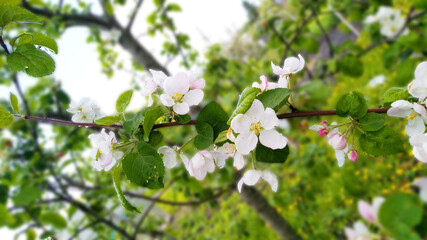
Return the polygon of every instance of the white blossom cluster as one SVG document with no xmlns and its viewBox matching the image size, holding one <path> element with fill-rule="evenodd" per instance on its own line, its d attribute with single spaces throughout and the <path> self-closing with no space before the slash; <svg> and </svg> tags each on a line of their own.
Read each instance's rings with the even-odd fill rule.
<svg viewBox="0 0 427 240">
<path fill-rule="evenodd" d="M 405 35 L 409 32 L 407 28 L 403 29 L 405 25 L 406 20 L 401 14 L 401 10 L 396 10 L 390 7 L 385 6 L 381 6 L 375 15 L 369 15 L 365 20 L 365 24 L 380 23 L 380 33 L 384 36 L 388 38 L 394 38 L 401 31 L 402 31 L 401 35 Z"/>
<path fill-rule="evenodd" d="M 100 108 L 98 104 L 93 100 L 86 98 L 84 98 L 77 102 L 72 101 L 69 108 L 68 107 L 67 111 L 73 114 L 72 119 L 73 122 L 84 123 L 92 123 L 96 120 L 105 116 L 106 115 L 102 113 Z"/>
</svg>

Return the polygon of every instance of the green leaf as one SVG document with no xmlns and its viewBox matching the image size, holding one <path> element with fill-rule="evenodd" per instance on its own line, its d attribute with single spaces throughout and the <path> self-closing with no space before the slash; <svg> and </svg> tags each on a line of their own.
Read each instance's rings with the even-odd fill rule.
<svg viewBox="0 0 427 240">
<path fill-rule="evenodd" d="M 197 121 L 196 128 L 197 131 L 199 135 L 197 135 L 194 139 L 194 144 L 197 149 L 202 150 L 207 148 L 213 143 L 214 139 L 214 131 L 211 125 L 205 122 L 200 121 Z"/>
<path fill-rule="evenodd" d="M 155 106 L 157 107 L 152 107 L 147 110 L 144 116 L 143 126 L 144 134 L 144 141 L 149 141 L 149 139 L 150 133 L 156 121 L 157 120 L 165 114 L 165 110 L 164 108 L 160 106 Z"/>
<path fill-rule="evenodd" d="M 286 104 L 291 93 L 291 90 L 290 90 L 286 88 L 275 88 L 277 89 L 272 89 L 264 92 L 257 96 L 256 99 L 260 100 L 265 108 L 271 108 L 277 111 L 279 108 Z"/>
<path fill-rule="evenodd" d="M 417 235 L 412 229 L 421 222 L 423 212 L 422 203 L 417 195 L 413 194 L 400 193 L 396 193 L 387 197 L 385 201 L 381 206 L 379 210 L 378 217 L 380 222 L 383 227 L 391 231 L 396 238 L 401 240 L 408 239 L 420 239 Z"/>
<path fill-rule="evenodd" d="M 369 113 L 364 116 L 364 117 L 360 119 L 359 124 L 360 122 L 360 128 L 364 131 L 377 131 L 381 129 L 384 125 L 385 121 L 385 116 L 382 115 L 377 113 Z"/>
<path fill-rule="evenodd" d="M 182 10 L 180 6 L 177 4 L 173 3 L 169 3 L 166 7 L 166 10 L 170 11 L 179 12 Z"/>
<path fill-rule="evenodd" d="M 344 57 L 339 61 L 338 62 L 338 69 L 343 73 L 346 75 L 353 77 L 361 77 L 364 71 L 363 63 L 360 59 L 355 56 L 348 55 Z"/>
<path fill-rule="evenodd" d="M 21 4 L 21 1 L 23 0 L 2 0 L 2 2 L 0 2 L 0 6 L 5 5 L 17 5 Z"/>
<path fill-rule="evenodd" d="M 337 115 L 341 117 L 345 117 L 350 116 L 355 119 L 359 119 L 363 117 L 367 114 L 367 110 L 368 108 L 365 100 L 362 94 L 353 91 L 349 93 L 348 93 L 341 97 L 336 106 Z"/>
<path fill-rule="evenodd" d="M 140 211 L 129 202 L 128 201 L 124 195 L 122 190 L 121 187 L 121 167 L 116 167 L 113 171 L 113 181 L 114 187 L 118 196 L 120 202 L 123 207 L 128 210 L 132 212 L 136 212 L 140 213 Z"/>
<path fill-rule="evenodd" d="M 402 88 L 394 87 L 389 89 L 384 93 L 383 100 L 385 108 L 386 107 L 390 107 L 392 103 L 398 100 L 405 100 L 409 98 L 411 96 L 406 88 Z"/>
<path fill-rule="evenodd" d="M 222 132 L 221 132 L 215 140 L 214 142 L 216 144 L 214 145 L 221 146 L 223 145 L 221 144 L 225 142 L 228 141 L 227 134 L 228 131 L 227 130 Z"/>
<path fill-rule="evenodd" d="M 245 89 L 244 90 L 239 99 L 237 106 L 235 110 L 231 116 L 228 120 L 227 124 L 230 125 L 233 118 L 239 114 L 244 114 L 251 106 L 257 95 L 260 91 L 260 89 L 258 88 L 249 87 Z"/>
<path fill-rule="evenodd" d="M 427 2 L 424 0 L 412 0 L 412 4 L 415 9 L 418 9 L 427 10 Z"/>
<path fill-rule="evenodd" d="M 138 130 L 141 123 L 143 119 L 142 113 L 137 113 L 133 118 L 125 121 L 123 125 L 123 129 L 128 133 L 131 135 L 132 135 Z"/>
<path fill-rule="evenodd" d="M 256 161 L 260 162 L 273 163 L 284 163 L 286 160 L 289 154 L 289 148 L 287 145 L 286 147 L 282 149 L 278 149 L 274 150 L 265 146 L 261 144 L 258 144 L 255 151 Z"/>
<path fill-rule="evenodd" d="M 3 29 L 9 24 L 12 23 L 42 23 L 42 19 L 29 11 L 17 6 L 7 5 L 0 5 L 0 28 Z"/>
<path fill-rule="evenodd" d="M 120 95 L 116 103 L 116 109 L 118 113 L 124 112 L 129 104 L 133 94 L 133 90 L 128 90 Z"/>
<path fill-rule="evenodd" d="M 114 116 L 108 116 L 95 120 L 95 124 L 96 123 L 100 125 L 110 126 L 111 125 L 120 122 L 122 119 L 123 118 L 122 115 L 118 115 Z"/>
<path fill-rule="evenodd" d="M 0 128 L 4 128 L 8 126 L 13 122 L 14 118 L 12 114 L 6 110 L 1 108 L 0 109 Z"/>
<path fill-rule="evenodd" d="M 376 156 L 384 156 L 399 153 L 403 151 L 403 142 L 395 132 L 386 126 L 381 129 L 382 130 L 371 132 L 367 132 L 366 134 L 362 134 L 359 138 L 359 143 L 362 150 L 367 153 Z"/>
<path fill-rule="evenodd" d="M 154 131 L 151 131 L 150 135 L 150 139 L 148 143 L 152 146 L 154 147 L 160 144 L 163 139 L 163 135 L 160 131 L 156 130 L 152 130 Z"/>
<path fill-rule="evenodd" d="M 43 192 L 37 188 L 33 186 L 29 185 L 23 185 L 12 197 L 12 199 L 15 205 L 26 205 L 31 203 L 36 200 L 40 199 L 40 196 L 41 198 Z"/>
<path fill-rule="evenodd" d="M 14 52 L 7 56 L 7 62 L 11 70 L 16 72 L 21 71 L 25 71 L 29 75 L 35 77 L 42 77 L 51 74 L 55 69 L 55 64 L 52 58 L 48 54 L 41 50 L 37 49 L 31 44 L 25 44 L 18 46 Z"/>
<path fill-rule="evenodd" d="M 18 99 L 14 94 L 10 93 L 10 103 L 12 107 L 14 113 L 19 113 L 19 110 Z"/>
<path fill-rule="evenodd" d="M 176 121 L 182 124 L 185 124 L 189 122 L 190 120 L 191 122 L 191 117 L 187 114 L 185 115 L 180 115 L 176 116 Z"/>
<path fill-rule="evenodd" d="M 37 232 L 33 229 L 29 229 L 25 232 L 26 238 L 26 240 L 36 240 L 37 238 Z"/>
<path fill-rule="evenodd" d="M 19 36 L 19 40 L 18 45 L 29 44 L 41 46 L 48 48 L 55 52 L 57 55 L 58 51 L 58 47 L 54 39 L 43 34 L 39 33 L 26 33 Z M 13 45 L 13 42 L 10 43 Z"/>
<path fill-rule="evenodd" d="M 4 204 L 0 204 L 0 227 L 8 224 L 13 220 L 12 216 L 11 216 L 9 211 L 5 205 Z"/>
<path fill-rule="evenodd" d="M 204 122 L 210 124 L 213 129 L 213 133 L 214 131 L 212 142 L 218 135 L 221 132 L 228 129 L 227 121 L 228 119 L 228 115 L 223 109 L 217 102 L 211 102 L 205 106 L 200 112 L 197 118 L 197 122 Z"/>
<path fill-rule="evenodd" d="M 143 187 L 147 187 L 151 189 L 156 189 L 163 188 L 164 167 L 163 162 L 160 156 L 155 149 L 148 144 L 144 142 L 140 142 L 137 149 L 137 153 L 131 153 L 125 156 L 122 163 L 123 170 L 127 178 L 133 183 Z"/>
<path fill-rule="evenodd" d="M 61 229 L 66 228 L 67 224 L 67 222 L 63 216 L 57 213 L 52 212 L 48 212 L 42 214 L 39 219 L 42 224 L 46 225 L 50 225 L 54 227 L 54 228 Z"/>
</svg>

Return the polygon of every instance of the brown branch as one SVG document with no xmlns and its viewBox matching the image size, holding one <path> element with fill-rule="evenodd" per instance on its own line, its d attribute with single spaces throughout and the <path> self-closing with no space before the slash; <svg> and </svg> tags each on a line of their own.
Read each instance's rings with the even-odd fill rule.
<svg viewBox="0 0 427 240">
<path fill-rule="evenodd" d="M 62 125 L 69 125 L 81 127 L 102 128 L 108 128 L 119 129 L 124 128 L 120 125 L 115 124 L 110 126 L 95 124 L 97 123 L 80 123 L 69 121 L 50 118 L 41 117 L 33 116 L 28 116 L 17 114 L 13 114 L 13 117 L 27 120 L 45 122 Z M 320 111 L 301 111 L 290 113 L 280 114 L 276 116 L 280 119 L 295 118 L 307 117 L 336 115 L 336 110 L 324 110 Z M 154 124 L 153 129 L 178 126 L 196 125 L 196 120 L 192 120 L 187 123 L 172 122 L 168 123 Z M 389 108 L 375 108 L 371 109 L 368 109 L 368 112 L 382 113 L 386 113 Z"/>
</svg>

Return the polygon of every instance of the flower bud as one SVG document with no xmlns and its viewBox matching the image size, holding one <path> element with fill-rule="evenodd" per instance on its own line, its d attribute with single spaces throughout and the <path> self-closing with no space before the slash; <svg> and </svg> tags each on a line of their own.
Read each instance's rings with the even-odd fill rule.
<svg viewBox="0 0 427 240">
<path fill-rule="evenodd" d="M 329 138 L 328 142 L 334 149 L 338 150 L 342 150 L 346 148 L 347 147 L 347 143 L 345 138 L 344 135 L 343 135 L 339 133 L 333 133 L 333 134 L 329 136 Z"/>
<path fill-rule="evenodd" d="M 328 122 L 325 120 L 324 119 L 321 123 L 321 125 L 326 125 Z"/>
<path fill-rule="evenodd" d="M 349 160 L 353 161 L 357 161 L 358 155 L 356 150 L 352 150 L 350 151 L 349 151 L 347 155 L 349 159 Z"/>
<path fill-rule="evenodd" d="M 322 130 L 321 128 L 318 132 L 319 137 L 320 136 L 324 136 L 328 134 L 329 133 L 328 129 L 324 128 Z"/>
</svg>

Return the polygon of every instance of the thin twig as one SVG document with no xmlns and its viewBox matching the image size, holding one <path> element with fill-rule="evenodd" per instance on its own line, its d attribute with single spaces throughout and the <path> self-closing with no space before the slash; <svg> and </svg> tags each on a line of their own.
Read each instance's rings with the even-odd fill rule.
<svg viewBox="0 0 427 240">
<path fill-rule="evenodd" d="M 353 26 L 351 22 L 350 22 L 337 10 L 330 4 L 328 6 L 331 11 L 353 32 L 354 36 L 355 34 L 358 38 L 360 36 L 360 32 Z"/>
<path fill-rule="evenodd" d="M 315 21 L 322 33 L 329 48 L 329 55 L 332 59 L 334 55 L 334 51 L 333 46 L 328 34 L 327 34 L 320 21 L 319 20 L 316 10 L 313 7 L 312 12 L 313 12 Z"/>
<path fill-rule="evenodd" d="M 131 16 L 128 24 L 125 30 L 127 31 L 131 31 L 131 29 L 138 13 L 141 6 L 143 2 L 143 0 L 138 0 L 138 1 L 135 7 Z"/>
</svg>

